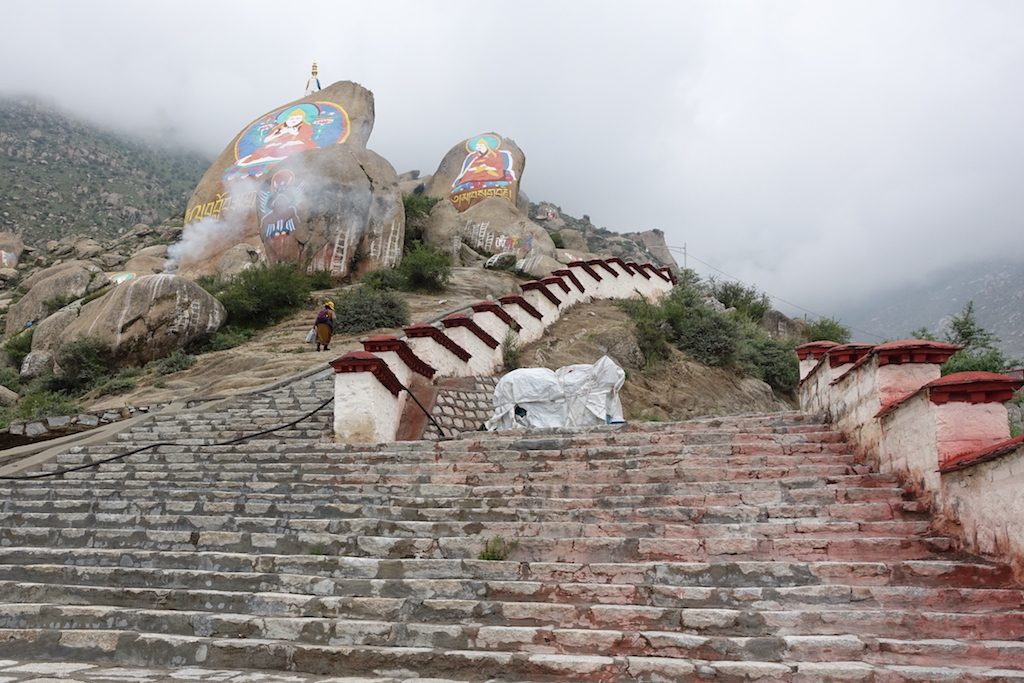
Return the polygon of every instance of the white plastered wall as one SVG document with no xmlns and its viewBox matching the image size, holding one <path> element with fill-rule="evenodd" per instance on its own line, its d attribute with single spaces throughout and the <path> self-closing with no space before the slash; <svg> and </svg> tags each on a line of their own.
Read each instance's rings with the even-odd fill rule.
<svg viewBox="0 0 1024 683">
<path fill-rule="evenodd" d="M 336 441 L 344 443 L 383 443 L 393 441 L 396 433 L 404 405 L 406 393 L 402 392 L 396 397 L 370 372 L 347 372 L 335 374 L 335 394 L 334 437 Z"/>
<path fill-rule="evenodd" d="M 457 377 L 471 375 L 472 373 L 469 369 L 467 364 L 433 339 L 428 337 L 407 338 L 407 343 L 415 355 L 434 368 L 438 376 Z"/>
</svg>

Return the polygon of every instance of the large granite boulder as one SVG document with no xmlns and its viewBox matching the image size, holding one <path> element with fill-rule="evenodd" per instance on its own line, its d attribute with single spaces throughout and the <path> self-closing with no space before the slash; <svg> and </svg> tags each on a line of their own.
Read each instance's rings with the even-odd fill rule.
<svg viewBox="0 0 1024 683">
<path fill-rule="evenodd" d="M 112 349 L 116 357 L 126 364 L 144 363 L 167 355 L 193 341 L 213 334 L 226 320 L 226 312 L 221 303 L 192 281 L 172 274 L 154 274 L 140 277 L 113 288 L 107 294 L 82 306 L 77 317 L 67 325 L 54 347 L 55 352 L 63 342 L 81 338 L 95 339 Z"/>
<path fill-rule="evenodd" d="M 519 203 L 521 177 L 525 166 L 525 154 L 512 140 L 491 132 L 472 136 L 456 144 L 445 156 L 425 187 L 426 195 L 440 199 L 449 199 L 458 211 L 462 212 L 487 198 L 500 198 L 515 206 Z"/>
<path fill-rule="evenodd" d="M 404 238 L 404 210 L 396 172 L 386 160 L 365 148 L 374 122 L 373 93 L 353 82 L 340 82 L 260 116 L 237 135 L 202 178 L 187 206 L 182 240 L 171 248 L 170 255 L 181 273 L 189 276 L 216 273 L 225 253 L 240 244 L 261 248 L 270 262 L 293 261 L 307 267 L 325 269 L 339 275 L 349 274 L 355 264 L 357 271 L 396 266 L 401 257 Z M 224 261 L 236 265 L 236 258 Z"/>
<path fill-rule="evenodd" d="M 107 285 L 110 281 L 100 267 L 88 261 L 68 261 L 36 273 L 25 280 L 21 285 L 27 289 L 27 293 L 7 310 L 6 323 L 6 335 L 11 335 L 23 329 L 28 322 L 37 323 L 49 316 L 53 311 L 69 302 L 87 295 Z"/>
<path fill-rule="evenodd" d="M 548 232 L 528 219 L 514 204 L 498 198 L 488 198 L 460 213 L 449 200 L 439 201 L 432 210 L 424 235 L 425 240 L 450 254 L 457 255 L 459 244 L 465 243 L 477 252 L 485 254 L 514 253 L 519 259 L 532 255 L 540 255 L 555 258 L 555 246 Z"/>
<path fill-rule="evenodd" d="M 0 232 L 0 268 L 15 268 L 18 264 L 25 249 L 24 244 L 20 236 L 14 233 L 8 232 Z"/>
<path fill-rule="evenodd" d="M 132 255 L 122 266 L 122 270 L 139 275 L 155 274 L 164 272 L 166 264 L 168 247 L 165 245 L 153 245 L 139 250 Z"/>
</svg>

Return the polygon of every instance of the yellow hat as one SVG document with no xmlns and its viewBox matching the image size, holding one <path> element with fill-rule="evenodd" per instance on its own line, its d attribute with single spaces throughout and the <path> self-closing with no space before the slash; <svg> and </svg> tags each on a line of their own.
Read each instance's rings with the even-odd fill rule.
<svg viewBox="0 0 1024 683">
<path fill-rule="evenodd" d="M 328 308 L 332 310 L 336 309 L 335 308 L 335 304 L 331 301 L 326 301 L 324 305 Z"/>
</svg>

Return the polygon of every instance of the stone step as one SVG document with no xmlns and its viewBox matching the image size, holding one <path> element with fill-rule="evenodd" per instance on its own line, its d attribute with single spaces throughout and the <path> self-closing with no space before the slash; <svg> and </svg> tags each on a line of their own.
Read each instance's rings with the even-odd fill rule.
<svg viewBox="0 0 1024 683">
<path fill-rule="evenodd" d="M 161 447 L 154 452 L 143 452 L 109 464 L 105 468 L 121 467 L 148 468 L 184 466 L 207 468 L 260 469 L 312 468 L 330 466 L 334 471 L 445 473 L 458 471 L 473 472 L 541 472 L 557 468 L 562 471 L 612 470 L 675 467 L 778 467 L 819 464 L 855 466 L 860 464 L 856 456 L 848 453 L 824 452 L 801 452 L 786 454 L 732 454 L 727 450 L 720 454 L 670 452 L 665 454 L 645 454 L 627 453 L 625 448 L 615 459 L 606 454 L 583 454 L 579 457 L 542 459 L 528 457 L 528 453 L 496 452 L 466 454 L 465 458 L 450 457 L 442 461 L 434 454 L 425 454 L 419 459 L 406 458 L 398 459 L 393 455 L 377 453 L 352 455 L 310 452 L 283 452 L 278 450 L 242 451 L 233 448 L 207 453 L 190 451 L 184 448 Z M 55 462 L 63 467 L 100 461 L 105 457 L 83 453 L 66 453 L 58 456 Z"/>
<path fill-rule="evenodd" d="M 951 548 L 950 538 L 942 536 L 857 536 L 834 538 L 743 538 L 727 535 L 707 538 L 621 537 L 524 537 L 505 539 L 512 544 L 508 554 L 509 559 L 530 562 L 627 562 L 682 559 L 793 560 L 835 560 L 934 559 Z M 390 559 L 412 558 L 453 559 L 479 557 L 487 537 L 447 536 L 427 538 L 412 536 L 342 535 L 312 531 L 287 533 L 221 531 L 96 528 L 18 527 L 0 529 L 0 544 L 11 546 L 95 547 L 171 551 L 226 549 L 230 552 L 288 554 L 322 552 L 327 554 Z"/>
<path fill-rule="evenodd" d="M 687 539 L 732 537 L 738 540 L 797 538 L 832 539 L 869 538 L 873 535 L 918 537 L 929 534 L 930 521 L 893 520 L 890 508 L 884 504 L 832 506 L 845 516 L 780 520 L 769 519 L 724 523 L 701 519 L 682 524 L 630 521 L 593 523 L 539 521 L 451 520 L 398 520 L 351 515 L 347 517 L 315 518 L 296 515 L 280 517 L 231 515 L 163 514 L 0 512 L 0 527 L 17 528 L 133 529 L 207 531 L 294 534 L 311 532 L 336 535 L 385 536 L 420 538 L 436 538 L 457 536 L 483 538 L 502 536 L 509 539 L 548 538 L 585 538 L 598 539 L 602 537 Z"/>
<path fill-rule="evenodd" d="M 135 549 L 128 551 L 91 547 L 24 547 L 0 547 L 0 565 L 64 564 L 70 566 L 280 574 L 336 579 L 423 579 L 486 580 L 541 583 L 578 582 L 598 584 L 662 585 L 695 588 L 766 588 L 837 584 L 856 586 L 913 586 L 923 588 L 1018 589 L 1011 569 L 1006 565 L 959 559 L 860 562 L 856 561 L 750 561 L 726 560 L 714 563 L 666 561 L 625 563 L 581 563 L 497 561 L 471 559 L 384 559 L 316 554 L 293 555 L 236 553 L 221 551 L 158 551 Z"/>
<path fill-rule="evenodd" d="M 65 480 L 111 481 L 152 480 L 173 477 L 174 481 L 211 483 L 223 480 L 304 482 L 309 481 L 328 481 L 333 485 L 359 484 L 404 485 L 425 484 L 491 486 L 505 486 L 526 483 L 537 485 L 562 483 L 567 487 L 584 487 L 618 482 L 621 486 L 640 485 L 662 485 L 666 482 L 710 482 L 740 480 L 762 480 L 816 477 L 832 477 L 861 474 L 849 465 L 821 463 L 804 464 L 796 463 L 773 467 L 694 466 L 683 464 L 672 467 L 653 467 L 640 470 L 606 469 L 586 469 L 517 471 L 447 472 L 379 472 L 371 470 L 362 471 L 339 468 L 332 465 L 220 466 L 216 463 L 202 464 L 134 464 L 121 461 L 102 465 L 96 469 L 78 471 L 62 475 Z M 571 477 L 571 483 L 566 483 L 566 476 Z"/>
<path fill-rule="evenodd" d="M 144 663 L 148 666 L 173 665 L 224 668 L 241 661 L 254 668 L 350 676 L 376 675 L 386 671 L 402 671 L 400 678 L 408 680 L 418 676 L 451 676 L 454 672 L 462 680 L 596 681 L 685 682 L 711 679 L 725 681 L 755 680 L 794 681 L 853 680 L 892 681 L 925 681 L 948 680 L 968 681 L 1021 680 L 1020 671 L 964 666 L 917 666 L 845 661 L 762 661 L 681 659 L 668 657 L 613 656 L 487 651 L 466 651 L 420 647 L 350 646 L 318 645 L 252 638 L 220 638 L 140 633 L 120 630 L 98 631 L 66 629 L 1 629 L 0 634 L 0 656 L 46 660 Z"/>
<path fill-rule="evenodd" d="M 561 496 L 529 496 L 525 495 L 464 497 L 447 495 L 410 496 L 369 492 L 365 494 L 338 492 L 328 487 L 303 487 L 303 491 L 290 491 L 279 485 L 261 485 L 240 491 L 237 483 L 223 484 L 219 487 L 195 487 L 174 491 L 174 501 L 183 504 L 201 502 L 282 505 L 378 505 L 391 503 L 388 507 L 469 509 L 510 507 L 543 510 L 614 510 L 621 507 L 633 509 L 738 507 L 777 501 L 779 505 L 794 509 L 790 516 L 801 516 L 805 507 L 849 503 L 887 503 L 908 513 L 925 513 L 926 507 L 913 500 L 896 501 L 905 493 L 888 482 L 871 480 L 863 483 L 877 485 L 844 487 L 835 483 L 813 486 L 804 481 L 792 482 L 746 482 L 729 485 L 691 484 L 670 494 L 573 498 Z M 47 486 L 25 482 L 17 488 L 0 488 L 0 499 L 25 503 L 74 501 L 93 496 L 96 500 L 113 504 L 138 502 L 145 506 L 159 491 L 135 481 L 129 486 L 90 486 L 87 482 L 58 480 Z"/>
<path fill-rule="evenodd" d="M 448 579 L 330 578 L 293 574 L 117 567 L 81 567 L 46 564 L 21 566 L 0 564 L 0 594 L 4 600 L 86 605 L 99 604 L 140 607 L 159 603 L 166 609 L 187 609 L 290 616 L 343 616 L 320 605 L 320 597 L 340 596 L 361 607 L 347 617 L 394 619 L 397 614 L 414 615 L 407 603 L 459 602 L 458 612 L 476 621 L 495 624 L 507 618 L 519 623 L 542 623 L 553 620 L 561 626 L 589 623 L 588 611 L 593 605 L 632 606 L 685 609 L 802 610 L 809 612 L 841 609 L 862 611 L 924 609 L 931 612 L 992 613 L 1024 610 L 1024 593 L 1019 589 L 942 588 L 914 586 L 861 586 L 845 584 L 818 584 L 770 587 L 704 587 L 645 584 Z M 502 606 L 510 602 L 516 611 Z"/>
<path fill-rule="evenodd" d="M 88 514 L 229 516 L 322 519 L 374 518 L 391 521 L 465 522 L 470 521 L 609 523 L 621 522 L 711 524 L 761 523 L 793 523 L 794 531 L 807 533 L 814 524 L 823 521 L 855 523 L 859 521 L 918 520 L 920 515 L 903 509 L 905 501 L 893 497 L 868 503 L 852 502 L 806 505 L 775 503 L 756 504 L 755 496 L 750 496 L 751 502 L 730 506 L 714 505 L 606 508 L 549 508 L 497 506 L 431 506 L 432 501 L 424 500 L 418 505 L 387 505 L 332 503 L 291 503 L 248 496 L 243 500 L 206 499 L 198 498 L 168 500 L 147 498 L 112 499 L 37 499 L 0 501 L 0 513 L 79 515 Z M 782 498 L 777 495 L 763 498 Z"/>
<path fill-rule="evenodd" d="M 905 664 L 920 662 L 922 654 L 933 657 L 929 665 L 987 666 L 995 663 L 1024 668 L 1024 643 L 1009 640 L 1024 631 L 1021 615 L 972 615 L 920 613 L 907 618 L 903 631 L 921 630 L 925 641 L 929 632 L 949 623 L 952 638 L 945 638 L 945 647 L 935 642 L 921 644 L 922 653 L 914 652 L 916 639 L 887 639 L 882 651 L 872 633 L 860 632 L 862 624 L 891 623 L 888 617 L 856 612 L 853 619 L 843 612 L 813 614 L 821 620 L 833 619 L 821 633 L 804 634 L 776 624 L 790 624 L 791 614 L 766 612 L 731 612 L 727 610 L 687 610 L 675 613 L 643 614 L 643 610 L 601 610 L 590 615 L 589 623 L 574 627 L 480 624 L 456 605 L 422 605 L 423 610 L 448 616 L 440 622 L 422 622 L 411 619 L 400 622 L 343 616 L 321 617 L 253 616 L 222 611 L 135 609 L 103 605 L 78 606 L 41 603 L 0 603 L 0 629 L 67 629 L 100 633 L 113 629 L 191 637 L 285 640 L 293 644 L 345 646 L 408 647 L 504 652 L 582 655 L 595 650 L 629 656 L 714 660 L 763 661 L 856 659 L 869 662 Z M 989 634 L 1007 628 L 1007 640 L 991 640 Z M 965 632 L 973 633 L 974 640 L 957 640 Z M 859 630 L 846 633 L 848 624 Z M 745 635 L 724 635 L 736 631 Z"/>
</svg>

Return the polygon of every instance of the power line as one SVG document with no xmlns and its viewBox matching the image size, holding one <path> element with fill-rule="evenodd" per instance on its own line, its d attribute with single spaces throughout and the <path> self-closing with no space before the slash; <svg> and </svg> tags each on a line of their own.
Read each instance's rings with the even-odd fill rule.
<svg viewBox="0 0 1024 683">
<path fill-rule="evenodd" d="M 694 260 L 728 278 L 752 289 L 758 288 L 749 284 L 737 277 L 728 273 L 713 265 L 693 255 L 691 250 L 686 247 L 682 247 L 666 245 L 668 250 L 683 253 L 686 257 Z M 832 318 L 810 310 L 804 307 L 777 296 L 768 292 L 764 292 L 771 298 L 777 301 L 797 309 L 820 319 L 825 318 Z M 884 335 L 850 326 L 850 330 L 881 339 L 887 339 Z"/>
</svg>

